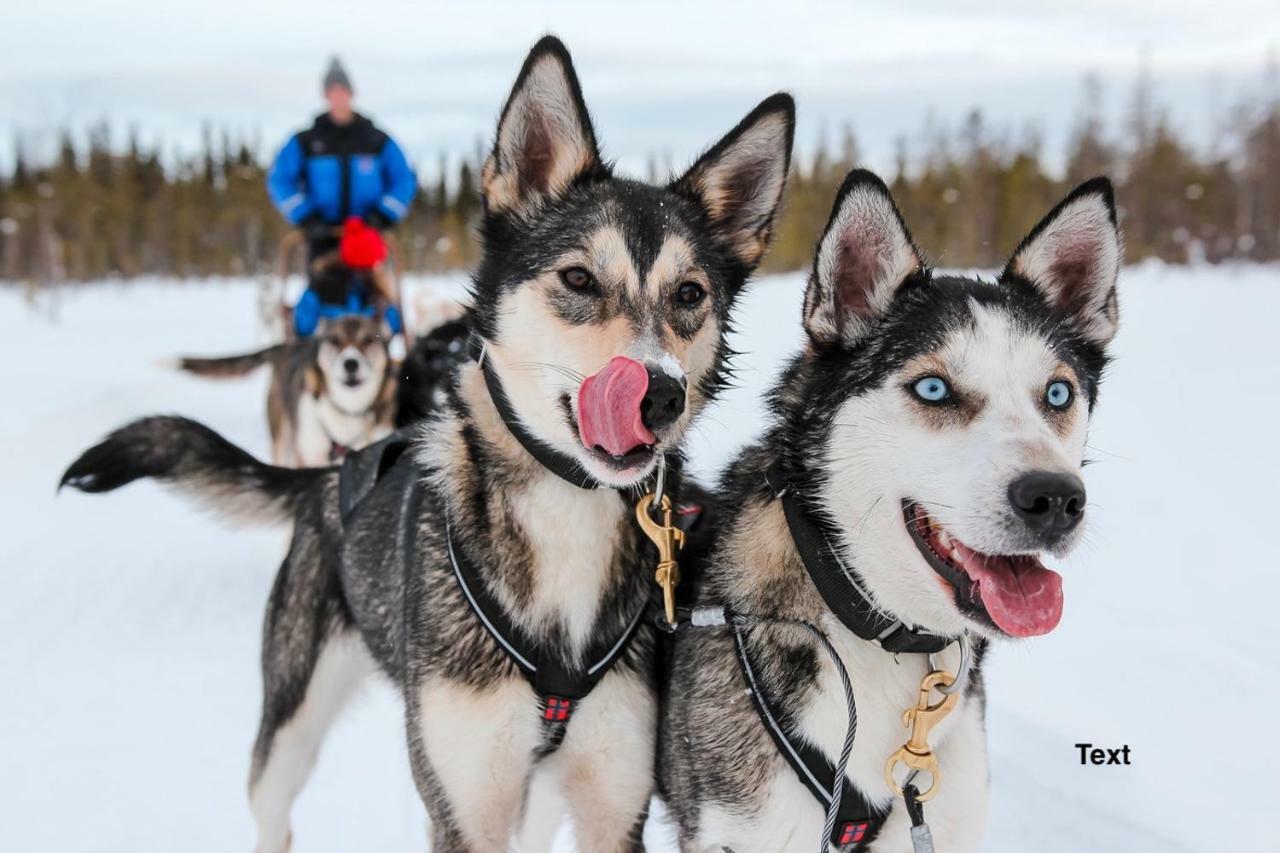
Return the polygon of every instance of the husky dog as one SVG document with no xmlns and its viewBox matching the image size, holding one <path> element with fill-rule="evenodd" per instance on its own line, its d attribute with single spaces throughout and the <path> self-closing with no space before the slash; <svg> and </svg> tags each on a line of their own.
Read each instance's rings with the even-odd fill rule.
<svg viewBox="0 0 1280 853">
<path fill-rule="evenodd" d="M 126 426 L 87 452 L 68 469 L 63 481 L 85 491 L 108 491 L 145 475 L 167 482 L 223 511 L 295 524 L 292 544 L 268 604 L 263 651 L 265 703 L 251 771 L 251 801 L 263 852 L 288 847 L 290 807 L 314 764 L 324 732 L 367 670 L 377 668 L 403 689 L 412 773 L 432 819 L 433 851 L 503 851 L 522 826 L 533 783 L 557 785 L 574 821 L 579 850 L 636 851 L 652 789 L 656 726 L 655 644 L 647 610 L 656 556 L 635 524 L 634 499 L 722 381 L 728 311 L 767 247 L 788 170 L 794 122 L 793 99 L 780 93 L 764 101 L 674 183 L 659 187 L 616 178 L 601 157 L 570 57 L 559 40 L 546 36 L 529 54 L 499 121 L 495 144 L 483 170 L 483 258 L 472 282 L 478 359 L 459 368 L 444 405 L 399 456 L 378 446 L 351 456 L 347 468 L 377 453 L 372 466 L 387 473 L 345 513 L 348 480 L 337 471 L 288 470 L 262 465 L 190 420 L 154 417 Z"/>
<path fill-rule="evenodd" d="M 1096 178 L 1074 191 L 1026 237 L 996 281 L 936 274 L 927 267 L 883 182 L 865 170 L 846 177 L 819 245 L 804 300 L 805 350 L 788 366 L 769 400 L 775 421 L 759 443 L 743 452 L 726 474 L 721 497 L 734 510 L 707 559 L 700 600 L 728 606 L 727 626 L 679 634 L 664 694 L 659 773 L 685 851 L 812 851 L 823 836 L 831 850 L 909 851 L 911 823 L 885 779 L 885 761 L 908 737 L 901 718 L 932 666 L 924 652 L 940 652 L 962 636 L 979 653 L 992 640 L 1045 634 L 1062 615 L 1062 578 L 1039 561 L 1042 552 L 1062 557 L 1080 541 L 1085 527 L 1085 490 L 1080 476 L 1088 424 L 1117 320 L 1116 286 L 1122 251 L 1110 183 Z M 988 797 L 982 680 L 976 662 L 953 711 L 931 735 L 944 780 L 927 816 L 940 851 L 976 851 L 982 838 Z M 856 734 L 833 834 L 822 833 L 846 726 L 846 699 L 835 666 L 803 626 L 754 623 L 733 613 L 810 623 L 827 635 L 850 675 L 857 712 Z M 960 650 L 952 646 L 938 662 L 956 674 Z"/>
<path fill-rule="evenodd" d="M 183 357 L 177 360 L 179 369 L 210 378 L 236 378 L 270 363 L 273 376 L 268 394 L 267 413 L 272 442 L 272 457 L 275 464 L 293 467 L 325 467 L 352 450 L 362 448 L 388 435 L 392 431 L 396 396 L 396 378 L 388 348 L 389 332 L 381 320 L 365 315 L 349 315 L 326 321 L 314 337 L 278 344 L 253 353 L 216 358 Z"/>
<path fill-rule="evenodd" d="M 464 317 L 443 322 L 416 338 L 399 369 L 400 380 L 397 394 L 395 423 L 397 428 L 412 425 L 424 419 L 447 402 L 447 388 L 450 378 L 460 364 L 468 360 L 468 344 L 472 334 L 471 326 Z"/>
</svg>

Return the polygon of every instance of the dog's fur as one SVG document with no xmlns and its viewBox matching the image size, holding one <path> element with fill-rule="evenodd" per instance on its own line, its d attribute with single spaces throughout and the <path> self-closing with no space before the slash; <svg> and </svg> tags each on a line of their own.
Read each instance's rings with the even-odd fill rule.
<svg viewBox="0 0 1280 853">
<path fill-rule="evenodd" d="M 87 491 L 105 491 L 146 475 L 171 483 L 218 508 L 295 522 L 293 541 L 268 605 L 263 652 L 265 703 L 251 774 L 251 798 L 263 852 L 287 847 L 290 806 L 313 765 L 324 731 L 365 671 L 377 667 L 403 688 L 413 775 L 432 818 L 433 851 L 504 851 L 524 817 L 533 784 L 558 783 L 575 823 L 580 850 L 636 850 L 652 788 L 656 709 L 652 629 L 643 627 L 618 662 L 577 707 L 561 748 L 544 759 L 536 695 L 468 607 L 448 568 L 445 521 L 513 622 L 565 660 L 578 660 L 590 639 L 619 635 L 651 588 L 653 564 L 642 546 L 628 492 L 575 488 L 538 464 L 503 423 L 474 362 L 458 371 L 441 411 L 420 432 L 416 453 L 428 488 L 419 517 L 404 519 L 399 490 L 378 487 L 346 521 L 338 516 L 337 471 L 290 471 L 257 463 L 201 426 L 179 419 L 148 419 L 123 428 L 74 462 L 63 481 Z M 473 324 L 521 422 L 539 441 L 575 459 L 601 482 L 628 491 L 646 480 L 722 382 L 729 309 L 766 248 L 789 166 L 795 111 L 789 95 L 765 100 L 681 178 L 662 188 L 614 177 L 601 156 L 569 57 L 561 43 L 548 36 L 532 49 L 501 117 L 493 151 L 483 171 L 483 258 L 474 280 Z M 583 445 L 578 431 L 577 386 L 620 354 L 686 384 L 684 413 L 655 432 L 654 449 L 640 462 L 617 464 Z M 569 288 L 561 273 L 574 267 L 590 271 L 593 287 Z M 692 281 L 706 296 L 691 306 L 676 297 Z M 407 572 L 399 561 L 409 547 L 416 560 Z"/>
<path fill-rule="evenodd" d="M 867 172 L 853 172 L 842 186 L 818 250 L 803 305 L 808 347 L 790 364 L 770 398 L 774 424 L 729 470 L 721 491 L 725 506 L 734 508 L 708 561 L 704 596 L 746 613 L 809 621 L 828 632 L 849 670 L 857 700 L 858 729 L 848 777 L 869 799 L 888 805 L 893 797 L 883 778 L 884 761 L 907 738 L 900 714 L 913 703 L 929 665 L 922 655 L 890 655 L 846 629 L 831 616 L 802 564 L 765 471 L 780 460 L 790 486 L 833 525 L 842 556 L 880 607 L 913 626 L 950 636 L 968 631 L 980 647 L 1002 635 L 984 611 L 931 567 L 907 529 L 903 506 L 922 506 L 931 523 L 978 550 L 996 554 L 1065 553 L 1081 538 L 1083 523 L 1066 535 L 1038 535 L 1010 511 L 1009 482 L 1026 471 L 1050 471 L 1074 478 L 1082 467 L 1087 426 L 1117 319 L 1115 289 L 1122 251 L 1110 185 L 1099 179 L 1077 189 L 1033 231 L 995 282 L 930 273 L 882 182 Z M 820 837 L 824 813 L 770 740 L 749 698 L 726 630 L 682 634 L 674 651 L 660 738 L 660 781 L 679 826 L 682 851 L 811 851 Z M 846 726 L 845 700 L 834 668 L 809 635 L 793 627 L 749 628 L 748 643 L 790 729 L 836 760 Z M 945 779 L 927 814 L 939 850 L 957 853 L 979 848 L 988 800 L 982 679 L 976 666 L 966 693 L 932 739 Z M 909 822 L 897 802 L 872 851 L 910 851 Z M 913 382 L 929 374 L 946 378 L 956 393 L 947 405 L 927 405 L 912 393 Z M 1045 405 L 1047 384 L 1061 378 L 1077 389 L 1071 406 L 1059 412 Z M 956 671 L 955 646 L 942 655 L 942 665 Z"/>
<path fill-rule="evenodd" d="M 239 378 L 267 364 L 273 369 L 267 400 L 267 414 L 274 464 L 295 467 L 324 467 L 348 451 L 361 448 L 391 433 L 395 416 L 396 374 L 388 349 L 389 334 L 383 323 L 374 317 L 351 315 L 325 321 L 313 337 L 281 343 L 253 353 L 216 358 L 180 357 L 176 365 L 181 369 L 208 378 Z"/>
</svg>

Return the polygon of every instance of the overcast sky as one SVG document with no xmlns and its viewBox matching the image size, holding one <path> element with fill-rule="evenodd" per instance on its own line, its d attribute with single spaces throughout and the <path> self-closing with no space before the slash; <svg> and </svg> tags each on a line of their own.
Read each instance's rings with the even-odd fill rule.
<svg viewBox="0 0 1280 853">
<path fill-rule="evenodd" d="M 49 145 L 55 128 L 108 117 L 121 137 L 129 124 L 170 150 L 195 148 L 202 122 L 256 136 L 268 152 L 319 109 L 319 80 L 328 55 L 341 53 L 355 83 L 359 107 L 398 137 L 417 165 L 432 173 L 442 150 L 457 158 L 485 139 L 527 48 L 544 31 L 561 35 L 573 54 L 606 152 L 632 171 L 642 169 L 648 154 L 682 165 L 772 90 L 787 89 L 799 100 L 801 150 L 811 149 L 821 130 L 851 123 L 872 166 L 888 167 L 896 136 L 918 137 L 927 117 L 954 123 L 973 106 L 981 107 L 995 125 L 1038 127 L 1054 151 L 1080 106 L 1083 76 L 1091 72 L 1103 80 L 1107 110 L 1120 113 L 1144 62 L 1175 122 L 1206 143 L 1214 115 L 1261 87 L 1266 59 L 1280 51 L 1280 4 L 1275 0 L 1023 0 L 872 2 L 576 2 L 312 2 L 256 0 L 28 0 L 8 5 L 0 31 L 0 131 L 8 138 L 18 128 L 36 145 Z M 0 158 L 8 163 L 10 143 L 0 138 Z"/>
</svg>

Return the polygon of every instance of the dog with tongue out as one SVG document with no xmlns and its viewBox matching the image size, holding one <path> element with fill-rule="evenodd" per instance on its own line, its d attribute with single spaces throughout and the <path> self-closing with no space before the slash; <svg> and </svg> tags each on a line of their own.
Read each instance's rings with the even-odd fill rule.
<svg viewBox="0 0 1280 853">
<path fill-rule="evenodd" d="M 886 777 L 886 759 L 904 750 L 903 708 L 928 712 L 941 698 L 921 682 L 934 666 L 958 674 L 961 637 L 972 647 L 970 674 L 927 740 L 945 780 L 927 806 L 936 848 L 951 853 L 980 850 L 988 796 L 981 658 L 988 643 L 1047 634 L 1062 620 L 1065 582 L 1045 561 L 1066 555 L 1081 539 L 1087 522 L 1083 464 L 1087 430 L 1118 318 L 1117 286 L 1122 250 L 1111 186 L 1104 178 L 1083 183 L 1033 227 L 994 281 L 932 272 L 883 182 L 866 171 L 854 171 L 844 180 L 816 252 L 801 311 L 808 344 L 783 373 L 768 402 L 774 421 L 764 436 L 732 463 L 720 498 L 732 508 L 700 576 L 707 595 L 739 612 L 793 623 L 676 635 L 659 747 L 662 782 L 679 825 L 681 849 L 768 853 L 809 853 L 824 819 L 847 720 L 841 678 L 815 639 L 793 625 L 802 620 L 827 632 L 853 683 L 857 728 L 830 850 L 909 850 L 913 822 Z M 631 423 L 619 417 L 620 447 L 636 439 Z M 926 772 L 917 782 L 922 792 L 933 784 Z"/>
<path fill-rule="evenodd" d="M 653 792 L 658 693 L 656 628 L 648 618 L 656 557 L 636 522 L 633 491 L 648 481 L 664 454 L 677 453 L 689 424 L 723 383 L 730 311 L 768 246 L 787 178 L 794 128 L 794 102 L 782 92 L 765 99 L 681 174 L 656 185 L 616 176 L 603 158 L 570 56 L 562 43 L 548 36 L 532 48 L 501 111 L 492 148 L 480 176 L 482 254 L 473 277 L 471 322 L 478 359 L 460 365 L 409 446 L 376 446 L 343 468 L 283 470 L 262 465 L 203 426 L 176 418 L 149 418 L 126 427 L 86 452 L 66 473 L 64 484 L 104 492 L 141 477 L 155 477 L 231 515 L 291 524 L 294 536 L 265 619 L 262 725 L 253 750 L 250 796 L 262 853 L 281 853 L 290 847 L 290 804 L 306 782 L 327 727 L 374 667 L 396 682 L 404 701 L 408 752 L 415 783 L 431 818 L 431 850 L 504 851 L 537 815 L 531 785 L 550 785 L 572 819 L 576 849 L 604 853 L 638 851 Z"/>
</svg>

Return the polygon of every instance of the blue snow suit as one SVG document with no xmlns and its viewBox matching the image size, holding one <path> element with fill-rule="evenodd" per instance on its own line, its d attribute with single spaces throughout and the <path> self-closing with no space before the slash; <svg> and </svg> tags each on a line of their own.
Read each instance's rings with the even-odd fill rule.
<svg viewBox="0 0 1280 853">
<path fill-rule="evenodd" d="M 357 114 L 347 125 L 336 124 L 327 113 L 317 117 L 312 127 L 291 137 L 278 154 L 268 174 L 267 185 L 273 203 L 291 224 L 298 225 L 317 216 L 328 224 L 339 225 L 349 216 L 368 217 L 376 212 L 389 224 L 399 221 L 407 212 L 417 188 L 416 178 L 403 153 L 395 141 L 366 118 Z"/>
</svg>

